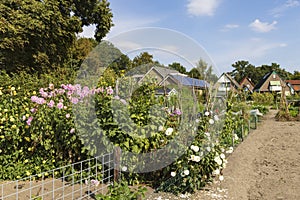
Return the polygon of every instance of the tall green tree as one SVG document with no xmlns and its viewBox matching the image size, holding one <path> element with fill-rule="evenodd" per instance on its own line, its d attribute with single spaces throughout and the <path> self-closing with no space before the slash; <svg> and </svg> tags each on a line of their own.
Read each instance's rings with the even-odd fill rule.
<svg viewBox="0 0 300 200">
<path fill-rule="evenodd" d="M 168 65 L 169 67 L 178 71 L 183 74 L 186 74 L 187 73 L 186 68 L 179 63 L 177 62 L 173 62 L 173 63 Z"/>
<path fill-rule="evenodd" d="M 202 80 L 206 80 L 210 82 L 212 81 L 213 82 L 217 81 L 217 79 L 218 77 L 214 74 L 212 66 L 208 66 L 208 63 L 201 59 L 200 59 L 197 64 L 196 68 L 192 68 L 188 73 L 189 77 L 196 78 Z"/>
<path fill-rule="evenodd" d="M 108 33 L 112 25 L 112 15 L 109 4 L 106 0 L 46 0 L 2 0 L 0 6 L 0 69 L 4 69 L 9 72 L 15 72 L 19 70 L 34 71 L 42 71 L 46 69 L 50 69 L 60 65 L 69 59 L 71 48 L 74 44 L 76 39 L 76 34 L 81 32 L 83 26 L 87 26 L 92 24 L 96 25 L 95 37 L 98 42 Z"/>
<path fill-rule="evenodd" d="M 235 69 L 230 73 L 238 83 L 239 82 L 245 77 L 247 77 L 249 78 L 255 82 L 257 82 L 258 81 L 256 75 L 256 71 L 255 66 L 249 63 L 249 61 L 241 60 L 236 62 L 231 66 Z"/>
<path fill-rule="evenodd" d="M 298 71 L 294 71 L 293 75 L 292 75 L 289 77 L 293 80 L 300 80 L 300 72 Z"/>
<path fill-rule="evenodd" d="M 143 65 L 149 64 L 153 64 L 155 63 L 153 59 L 153 55 L 152 55 L 147 52 L 143 52 L 141 53 L 133 59 L 133 66 L 136 67 Z"/>
</svg>

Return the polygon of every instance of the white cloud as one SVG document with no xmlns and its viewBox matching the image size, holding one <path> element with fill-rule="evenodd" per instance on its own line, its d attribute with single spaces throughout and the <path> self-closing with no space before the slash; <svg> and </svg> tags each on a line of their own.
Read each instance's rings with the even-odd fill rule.
<svg viewBox="0 0 300 200">
<path fill-rule="evenodd" d="M 296 0 L 287 0 L 285 3 L 276 7 L 270 11 L 271 15 L 273 15 L 275 17 L 279 17 L 285 12 L 289 9 L 292 8 L 300 6 L 300 1 Z"/>
<path fill-rule="evenodd" d="M 239 25 L 237 24 L 227 24 L 220 30 L 224 32 L 226 31 L 230 31 L 228 30 L 239 28 Z"/>
<path fill-rule="evenodd" d="M 253 31 L 265 33 L 266 32 L 268 32 L 277 28 L 275 26 L 277 23 L 277 21 L 273 21 L 272 23 L 262 22 L 258 19 L 257 19 L 253 22 L 252 22 L 249 26 Z"/>
<path fill-rule="evenodd" d="M 196 16 L 212 16 L 214 15 L 216 10 L 220 3 L 220 0 L 188 0 L 187 9 L 189 14 Z"/>
</svg>

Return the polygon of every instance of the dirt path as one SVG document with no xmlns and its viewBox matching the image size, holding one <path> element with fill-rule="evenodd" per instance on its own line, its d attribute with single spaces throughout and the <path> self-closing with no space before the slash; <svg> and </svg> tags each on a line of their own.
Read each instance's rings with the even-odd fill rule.
<svg viewBox="0 0 300 200">
<path fill-rule="evenodd" d="M 251 200 L 296 200 L 300 199 L 300 122 L 277 122 L 274 118 L 276 111 L 272 110 L 264 117 L 263 123 L 259 126 L 257 130 L 252 131 L 242 144 L 237 147 L 232 155 L 228 159 L 228 163 L 227 167 L 223 172 L 225 178 L 223 182 L 217 182 L 208 187 L 206 191 L 200 191 L 193 195 L 191 199 L 203 199 L 207 200 L 216 199 Z"/>
</svg>

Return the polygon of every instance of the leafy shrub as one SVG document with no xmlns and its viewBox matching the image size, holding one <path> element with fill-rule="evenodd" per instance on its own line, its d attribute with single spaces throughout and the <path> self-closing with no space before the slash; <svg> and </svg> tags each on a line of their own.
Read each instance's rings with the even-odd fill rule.
<svg viewBox="0 0 300 200">
<path fill-rule="evenodd" d="M 262 105 L 267 106 L 268 106 L 272 105 L 274 101 L 274 95 L 270 93 L 259 93 L 255 92 L 252 94 L 252 98 L 254 102 L 254 104 Z"/>
<path fill-rule="evenodd" d="M 140 198 L 145 197 L 145 191 L 146 193 L 147 189 L 141 186 L 137 187 L 139 188 L 130 188 L 127 183 L 128 182 L 123 180 L 119 182 L 120 183 L 114 182 L 113 185 L 109 185 L 108 190 L 109 191 L 105 194 L 99 194 L 95 195 L 95 199 L 98 200 L 118 200 L 122 199 L 131 200 L 138 200 L 140 196 Z"/>
</svg>

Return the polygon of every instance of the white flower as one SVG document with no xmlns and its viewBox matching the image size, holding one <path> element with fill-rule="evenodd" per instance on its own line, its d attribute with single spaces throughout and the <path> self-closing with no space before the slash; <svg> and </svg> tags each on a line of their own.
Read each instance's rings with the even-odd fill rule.
<svg viewBox="0 0 300 200">
<path fill-rule="evenodd" d="M 225 159 L 225 155 L 222 153 L 221 155 L 220 153 L 220 158 Z"/>
<path fill-rule="evenodd" d="M 184 170 L 184 173 L 183 171 L 184 175 L 188 176 L 186 175 L 189 175 L 189 170 L 185 169 L 187 170 Z"/>
<path fill-rule="evenodd" d="M 159 126 L 158 129 L 158 131 L 163 131 L 163 126 Z"/>
<path fill-rule="evenodd" d="M 215 115 L 214 118 L 215 121 L 219 121 L 219 119 L 218 115 Z"/>
<path fill-rule="evenodd" d="M 194 156 L 194 161 L 196 162 L 200 162 L 201 159 L 200 156 Z"/>
<path fill-rule="evenodd" d="M 199 123 L 201 121 L 198 119 L 196 119 L 196 123 Z"/>
<path fill-rule="evenodd" d="M 219 166 L 222 165 L 222 161 L 220 157 L 218 156 L 214 158 L 214 160 Z"/>
<path fill-rule="evenodd" d="M 167 128 L 166 132 L 164 133 L 168 136 L 170 136 L 172 134 L 173 130 L 173 128 Z"/>
<path fill-rule="evenodd" d="M 176 172 L 171 172 L 171 176 L 174 177 L 176 176 Z"/>
<path fill-rule="evenodd" d="M 214 120 L 213 119 L 209 119 L 209 122 L 211 125 L 214 124 Z"/>
<path fill-rule="evenodd" d="M 211 149 L 208 145 L 208 147 L 206 147 L 206 149 L 209 153 L 211 150 Z"/>
<path fill-rule="evenodd" d="M 220 175 L 222 176 L 219 176 L 219 180 L 222 181 L 224 180 L 224 176 Z"/>
<path fill-rule="evenodd" d="M 229 148 L 226 152 L 226 153 L 231 154 L 233 151 L 233 147 L 229 147 Z"/>
<path fill-rule="evenodd" d="M 203 133 L 208 137 L 210 137 L 210 133 L 208 132 Z"/>
<path fill-rule="evenodd" d="M 210 113 L 207 111 L 205 112 L 205 116 L 209 116 Z"/>
<path fill-rule="evenodd" d="M 191 148 L 193 151 L 198 152 L 200 148 L 198 146 L 192 145 Z"/>
<path fill-rule="evenodd" d="M 226 150 L 223 148 L 221 148 L 221 152 L 224 152 Z"/>
<path fill-rule="evenodd" d="M 239 136 L 238 138 L 237 134 L 234 134 L 234 140 L 239 140 Z"/>
<path fill-rule="evenodd" d="M 122 171 L 127 171 L 127 167 L 125 166 L 123 166 L 122 169 Z"/>
<path fill-rule="evenodd" d="M 215 175 L 219 175 L 220 174 L 220 170 L 219 169 L 215 169 L 217 170 L 213 171 L 214 176 Z"/>
</svg>

